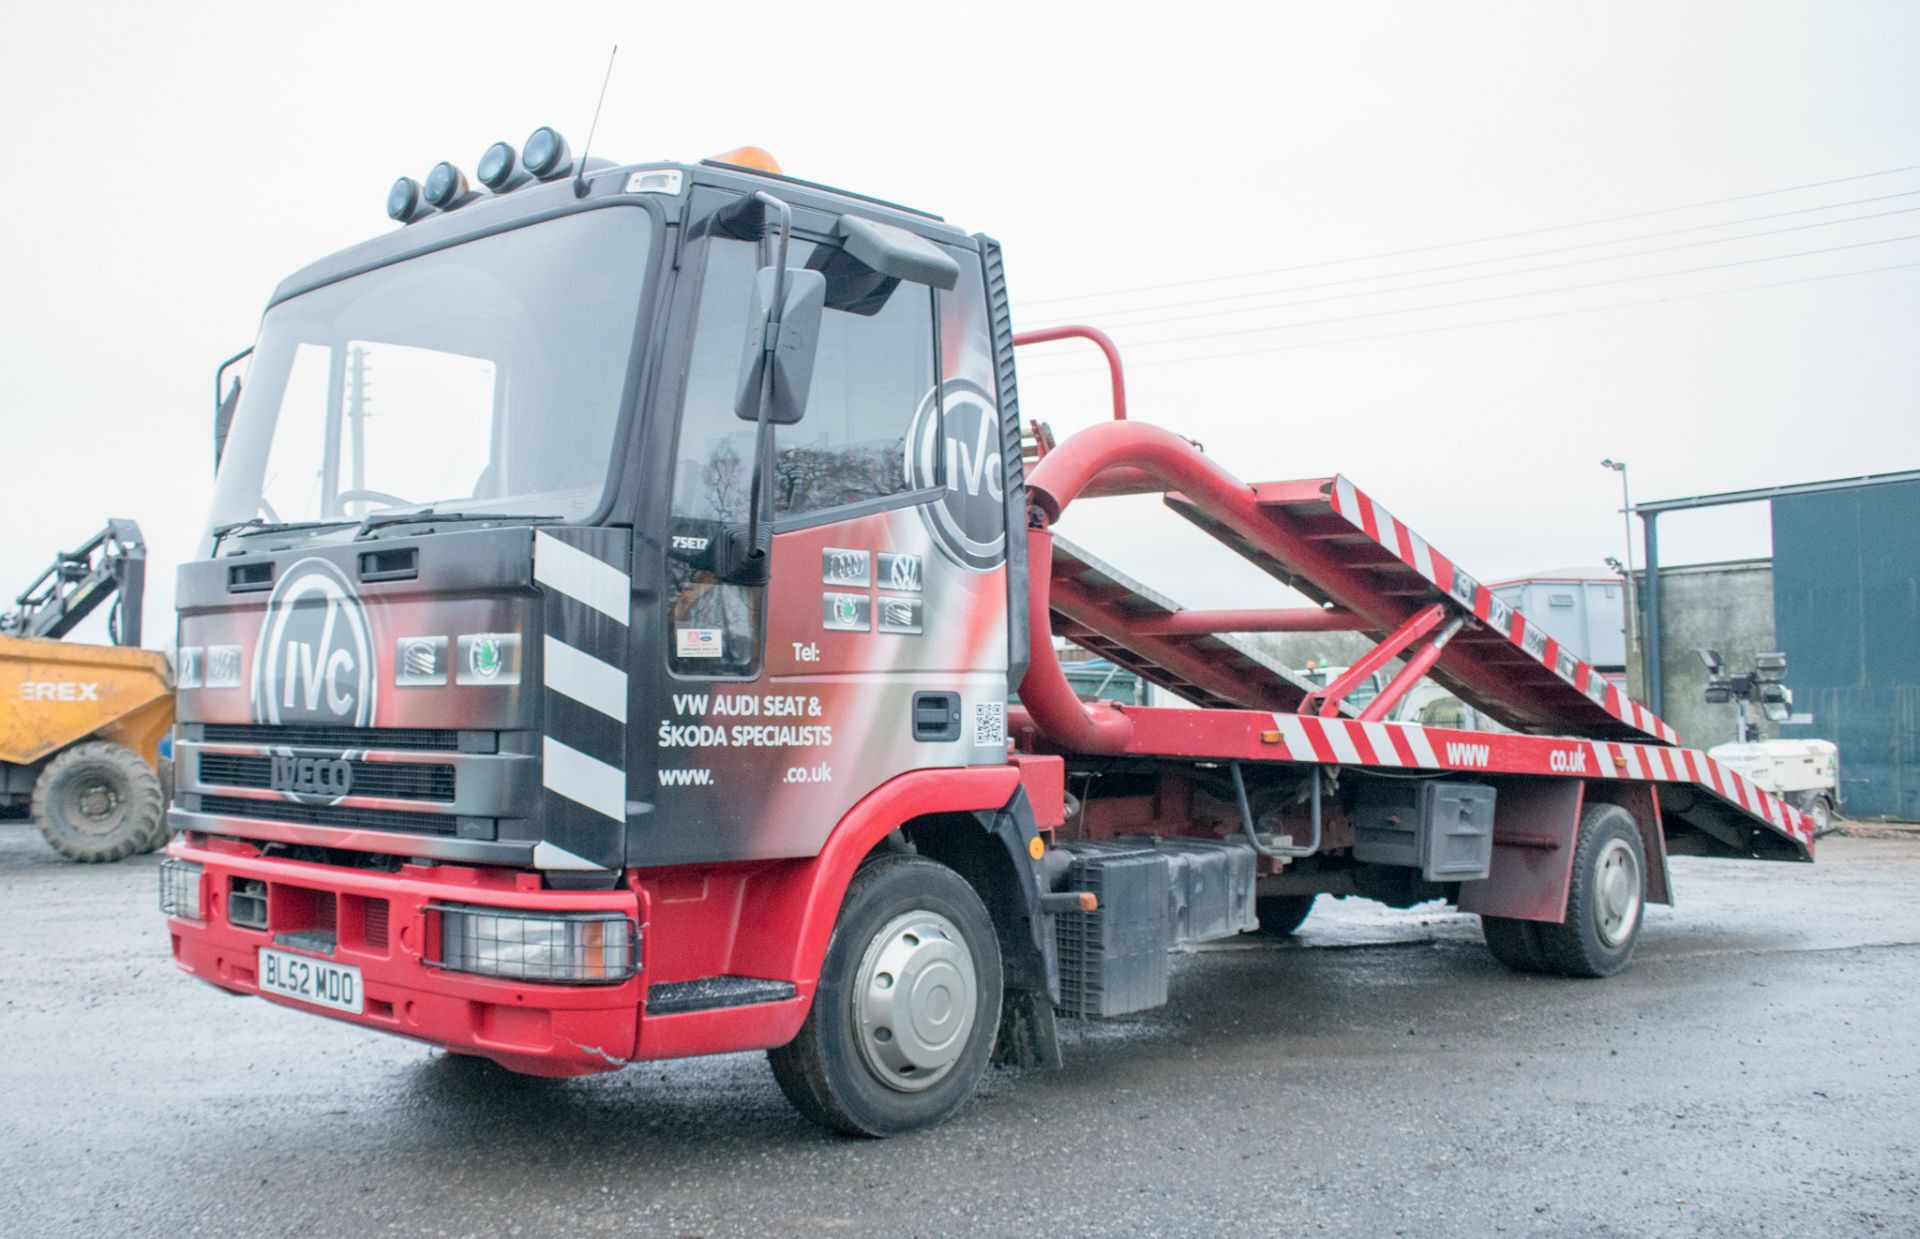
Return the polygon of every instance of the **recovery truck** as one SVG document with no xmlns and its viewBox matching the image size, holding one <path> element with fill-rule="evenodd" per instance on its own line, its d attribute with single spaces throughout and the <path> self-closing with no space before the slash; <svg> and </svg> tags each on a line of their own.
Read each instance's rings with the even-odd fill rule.
<svg viewBox="0 0 1920 1239">
<path fill-rule="evenodd" d="M 476 190 L 452 163 L 394 184 L 387 210 L 403 226 L 293 274 L 274 292 L 243 380 L 230 384 L 216 417 L 217 476 L 203 551 L 178 572 L 179 648 L 210 673 L 180 685 L 177 790 L 160 895 L 177 966 L 211 985 L 549 1077 L 604 1072 L 638 1061 L 761 1049 L 796 1107 L 832 1129 L 877 1136 L 937 1123 L 959 1108 L 990 1061 L 1057 1063 L 1056 1017 L 1106 1018 L 1164 1003 L 1170 949 L 1249 931 L 1290 933 L 1320 895 L 1363 895 L 1401 907 L 1439 898 L 1482 917 L 1491 951 L 1514 969 L 1603 977 L 1628 962 L 1648 902 L 1670 902 L 1670 855 L 1811 860 L 1809 819 L 1697 751 L 1344 477 L 1246 484 L 1181 435 L 1127 418 L 1117 355 L 1098 332 L 1074 328 L 1113 358 L 1114 418 L 1058 442 L 1020 416 L 1014 350 L 1063 333 L 1015 334 L 1000 245 L 924 213 L 785 176 L 753 147 L 699 164 L 582 162 L 547 128 L 482 156 Z M 1083 499 L 1145 492 L 1310 600 L 1308 606 L 1188 610 L 1055 536 L 1061 513 Z M 1325 686 L 1253 657 L 1232 633 L 1358 630 L 1376 646 Z M 1063 674 L 1054 639 L 1085 645 L 1199 708 L 1082 703 Z M 1384 722 L 1395 702 L 1426 675 L 1513 730 L 1511 735 Z M 1399 659 L 1399 670 L 1357 711 L 1350 689 Z"/>
</svg>

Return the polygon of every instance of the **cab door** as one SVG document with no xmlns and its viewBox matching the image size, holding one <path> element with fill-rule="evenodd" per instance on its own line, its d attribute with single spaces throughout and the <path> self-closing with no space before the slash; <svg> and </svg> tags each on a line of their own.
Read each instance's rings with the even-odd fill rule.
<svg viewBox="0 0 1920 1239">
<path fill-rule="evenodd" d="M 1004 470 L 978 252 L 949 244 L 963 275 L 950 292 L 902 282 L 884 293 L 828 300 L 804 419 L 776 430 L 771 471 L 774 532 L 770 581 L 762 587 L 726 583 L 711 572 L 713 540 L 746 517 L 754 462 L 754 427 L 733 408 L 753 282 L 763 257 L 758 244 L 711 232 L 688 246 L 692 322 L 674 453 L 661 624 L 667 673 L 652 734 L 659 797 L 628 855 L 638 864 L 813 855 L 853 803 L 908 769 L 1005 762 L 1007 642 Z M 835 245 L 831 220 L 794 236 L 790 265 L 824 267 Z"/>
</svg>

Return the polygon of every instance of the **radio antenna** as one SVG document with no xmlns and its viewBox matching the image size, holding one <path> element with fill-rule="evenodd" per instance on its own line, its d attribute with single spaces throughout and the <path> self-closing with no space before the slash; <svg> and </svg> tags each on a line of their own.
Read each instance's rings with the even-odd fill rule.
<svg viewBox="0 0 1920 1239">
<path fill-rule="evenodd" d="M 613 68 L 618 48 L 617 43 L 612 46 L 607 67 L 588 133 L 586 143 L 583 147 L 575 179 L 574 190 L 576 198 L 584 198 L 588 192 L 586 180 L 587 161 Z"/>
</svg>

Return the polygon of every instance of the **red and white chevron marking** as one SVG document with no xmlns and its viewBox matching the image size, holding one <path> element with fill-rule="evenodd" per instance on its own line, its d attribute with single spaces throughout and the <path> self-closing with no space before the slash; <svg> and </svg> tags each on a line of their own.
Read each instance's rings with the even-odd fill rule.
<svg viewBox="0 0 1920 1239">
<path fill-rule="evenodd" d="M 1495 596 L 1344 476 L 1335 476 L 1329 501 L 1336 512 L 1435 586 L 1471 610 L 1478 619 L 1507 638 L 1622 722 L 1669 744 L 1679 744 L 1678 734 L 1670 725 L 1624 693 L 1589 664 L 1567 652 L 1542 629 Z"/>
<path fill-rule="evenodd" d="M 1814 829 L 1812 819 L 1699 750 L 1572 738 L 1477 732 L 1402 724 L 1280 713 L 1272 715 L 1287 759 L 1304 762 L 1677 783 L 1698 786 L 1811 851 Z"/>
</svg>

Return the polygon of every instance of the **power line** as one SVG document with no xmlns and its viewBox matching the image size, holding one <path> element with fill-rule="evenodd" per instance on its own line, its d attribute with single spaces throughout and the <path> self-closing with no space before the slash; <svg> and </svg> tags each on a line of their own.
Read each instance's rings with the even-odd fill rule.
<svg viewBox="0 0 1920 1239">
<path fill-rule="evenodd" d="M 1464 323 L 1442 325 L 1335 339 L 1128 363 L 1129 370 L 1321 348 L 1488 327 L 1541 321 L 1564 317 L 1760 291 L 1887 272 L 1920 268 L 1920 260 L 1842 272 L 1814 275 L 1733 288 L 1709 290 L 1598 306 L 1582 307 Z M 1043 372 L 1034 377 L 1061 377 L 1079 374 L 1106 374 L 1103 367 L 1078 367 L 1071 369 Z"/>
<path fill-rule="evenodd" d="M 1588 290 L 1647 280 L 1702 273 L 1770 262 L 1842 252 L 1880 245 L 1920 239 L 1920 232 L 1785 254 L 1771 255 L 1543 289 L 1523 290 L 1421 306 L 1391 308 L 1354 314 L 1197 334 L 1127 342 L 1129 348 L 1143 348 L 1188 341 L 1249 335 L 1397 315 L 1463 307 L 1519 298 Z"/>
<path fill-rule="evenodd" d="M 1920 211 L 1920 207 L 1908 207 L 1835 220 L 1821 221 L 1721 238 L 1715 238 L 1618 254 L 1576 259 L 1507 271 L 1458 276 L 1388 289 L 1362 290 L 1240 308 L 1170 316 L 1115 325 L 1115 330 L 1261 312 L 1361 297 L 1382 296 L 1470 282 L 1528 275 L 1580 265 L 1643 257 L 1712 245 L 1727 244 L 1811 229 L 1866 221 Z"/>
<path fill-rule="evenodd" d="M 1328 281 L 1171 302 L 1149 303 L 1138 306 L 1113 310 L 1076 312 L 1078 318 L 1097 316 L 1103 321 L 1110 315 L 1129 314 L 1166 309 L 1175 309 L 1245 300 L 1281 293 L 1301 292 L 1333 287 L 1407 277 L 1563 253 L 1729 227 L 1905 198 L 1920 195 L 1920 188 L 1896 193 L 1710 223 L 1693 225 L 1603 240 L 1504 255 L 1497 255 L 1458 262 L 1372 275 L 1354 276 Z M 1865 216 L 1852 219 L 1824 221 L 1806 227 L 1835 225 L 1875 216 Z M 1630 258 L 1639 254 L 1602 255 L 1591 262 L 1610 258 Z M 1742 236 L 1698 243 L 1708 244 L 1747 239 Z M 1525 272 L 1507 271 L 1496 275 L 1511 275 Z M 1386 289 L 1379 292 L 1403 291 L 1399 289 Z M 1247 307 L 1243 312 L 1265 307 Z M 1748 235 L 1772 235 L 1766 233 Z M 1143 325 L 1137 323 L 1119 325 Z M 1640 251 L 1646 253 L 1661 251 Z"/>
<path fill-rule="evenodd" d="M 1920 163 L 1888 169 L 1613 216 L 1454 241 L 1242 273 L 1112 289 L 1100 292 L 1027 300 L 1028 305 L 1056 304 L 1124 294 L 1231 281 L 1448 249 L 1621 222 L 1846 183 L 1920 170 Z"/>
</svg>

